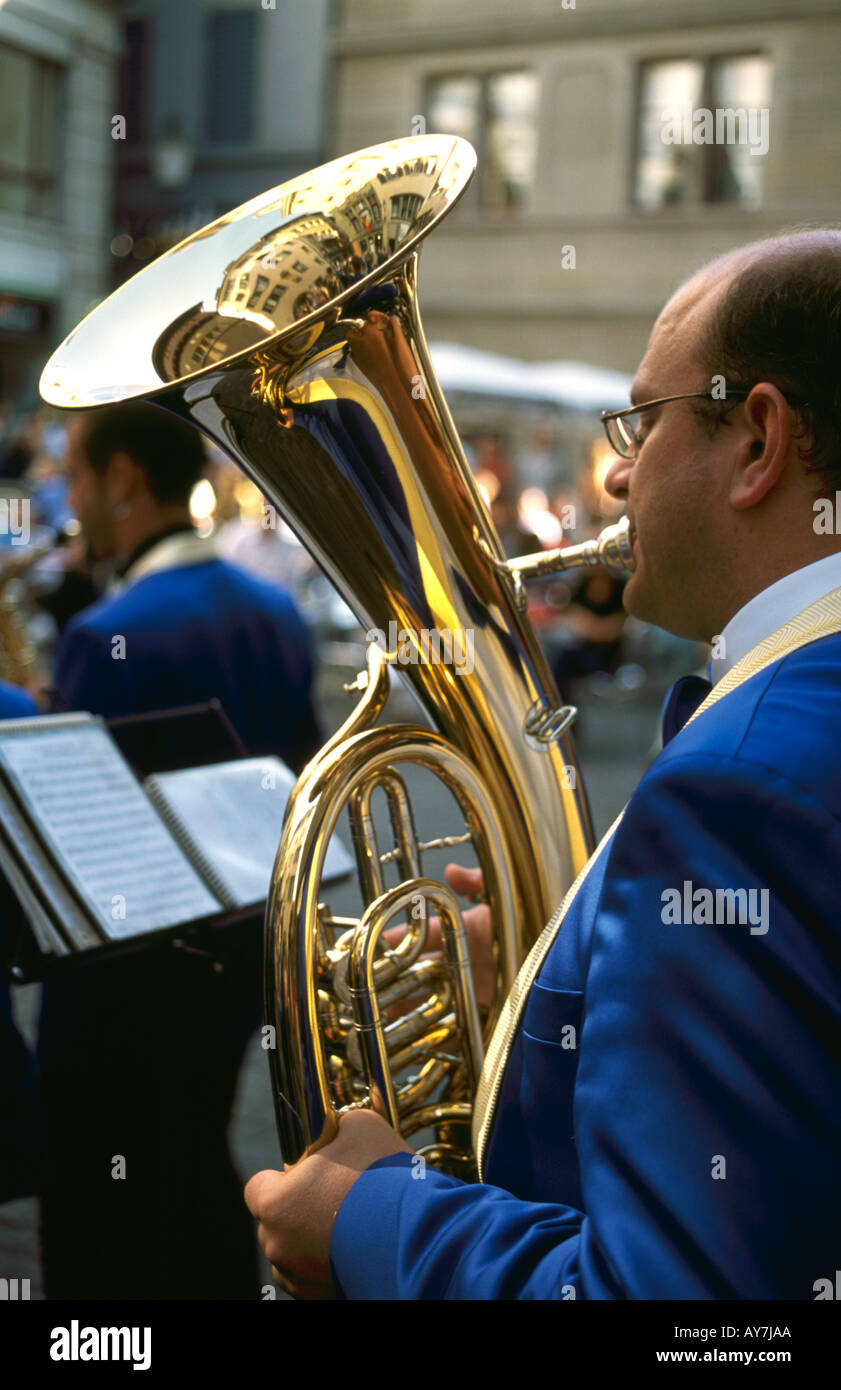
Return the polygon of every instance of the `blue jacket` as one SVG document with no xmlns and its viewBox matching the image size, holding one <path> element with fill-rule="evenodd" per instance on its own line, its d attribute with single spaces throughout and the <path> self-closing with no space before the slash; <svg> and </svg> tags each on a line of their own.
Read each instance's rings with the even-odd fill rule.
<svg viewBox="0 0 841 1390">
<path fill-rule="evenodd" d="M 812 1299 L 815 1280 L 833 1276 L 841 1246 L 841 921 L 838 866 L 841 861 L 841 635 L 815 641 L 766 668 L 709 708 L 668 743 L 634 793 L 619 826 L 577 896 L 530 992 L 504 1075 L 486 1154 L 486 1184 L 470 1186 L 428 1170 L 421 1181 L 408 1154 L 381 1160 L 360 1176 L 339 1210 L 330 1251 L 336 1278 L 347 1297 L 397 1299 Z M 753 889 L 753 922 L 714 925 L 666 910 L 690 884 L 690 905 L 698 889 Z"/>
<path fill-rule="evenodd" d="M 223 560 L 214 557 L 205 562 L 163 569 L 143 575 L 120 593 L 100 600 L 68 623 L 57 652 L 56 683 L 59 706 L 115 717 L 218 699 L 251 755 L 276 754 L 298 770 L 322 742 L 311 699 L 312 659 L 309 634 L 288 592 Z"/>
<path fill-rule="evenodd" d="M 39 713 L 37 704 L 32 696 L 26 691 L 19 687 L 4 681 L 0 681 L 0 719 L 13 719 L 35 716 Z"/>
</svg>

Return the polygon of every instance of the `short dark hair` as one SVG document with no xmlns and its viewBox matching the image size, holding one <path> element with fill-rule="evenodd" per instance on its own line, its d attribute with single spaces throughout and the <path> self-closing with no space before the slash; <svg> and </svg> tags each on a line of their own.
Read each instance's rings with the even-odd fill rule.
<svg viewBox="0 0 841 1390">
<path fill-rule="evenodd" d="M 743 256 L 746 262 L 734 274 L 710 315 L 701 343 L 701 359 L 706 377 L 723 374 L 727 391 L 748 390 L 762 380 L 776 385 L 799 415 L 800 455 L 808 473 L 820 474 L 822 486 L 841 489 L 841 230 L 826 229 L 791 233 L 733 253 L 737 265 Z M 734 402 L 722 402 L 720 414 Z"/>
<path fill-rule="evenodd" d="M 81 444 L 92 467 L 101 474 L 114 453 L 125 452 L 146 472 L 151 493 L 161 503 L 188 503 L 193 488 L 203 473 L 206 460 L 202 437 L 198 430 L 168 411 L 143 401 L 131 401 L 85 411 L 82 417 Z"/>
</svg>

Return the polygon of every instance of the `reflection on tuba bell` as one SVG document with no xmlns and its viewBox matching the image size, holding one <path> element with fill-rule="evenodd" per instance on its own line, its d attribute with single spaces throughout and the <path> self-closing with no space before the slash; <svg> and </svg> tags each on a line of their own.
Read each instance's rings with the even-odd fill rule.
<svg viewBox="0 0 841 1390">
<path fill-rule="evenodd" d="M 472 1173 L 471 1108 L 487 1040 L 521 962 L 591 851 L 592 831 L 570 736 L 575 710 L 563 705 L 523 608 L 522 587 L 535 562 L 506 561 L 431 366 L 416 305 L 418 245 L 461 197 L 475 170 L 475 152 L 461 139 L 436 134 L 395 140 L 334 161 L 262 195 L 196 233 L 131 279 L 83 321 L 53 356 L 42 374 L 41 393 L 50 404 L 78 409 L 140 396 L 191 421 L 232 457 L 290 524 L 367 628 L 382 634 L 355 686 L 361 698 L 349 719 L 305 769 L 290 799 L 266 918 L 266 1010 L 278 1042 L 270 1056 L 282 1156 L 291 1163 L 319 1137 L 329 1113 L 370 1102 L 376 1086 L 392 1125 L 421 1144 L 426 1157 L 462 1177 Z M 494 927 L 497 995 L 483 1017 L 477 1005 L 459 905 L 447 886 L 424 875 L 424 853 L 461 842 L 472 844 L 483 871 Z M 336 919 L 322 901 L 320 884 L 326 849 L 343 808 L 347 808 L 365 907 L 358 919 Z M 406 785 L 411 764 L 436 777 L 460 804 L 464 834 L 419 843 Z M 396 630 L 415 654 L 401 667 L 433 727 L 376 724 L 387 697 Z M 628 537 L 619 527 L 603 540 L 562 552 L 553 568 L 604 561 L 620 567 L 629 563 Z M 472 634 L 471 670 L 430 658 L 429 644 Z M 394 833 L 390 849 L 378 845 L 371 800 L 376 790 L 386 799 Z M 442 918 L 442 959 L 424 955 L 429 914 Z M 382 933 L 401 920 L 409 925 L 400 945 L 388 947 Z"/>
</svg>

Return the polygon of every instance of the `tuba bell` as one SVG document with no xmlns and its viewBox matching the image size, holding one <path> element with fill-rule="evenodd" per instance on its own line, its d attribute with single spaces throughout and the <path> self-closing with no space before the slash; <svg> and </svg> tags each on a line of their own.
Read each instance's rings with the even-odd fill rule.
<svg viewBox="0 0 841 1390">
<path fill-rule="evenodd" d="M 86 408 L 139 396 L 190 421 L 230 455 L 286 520 L 371 634 L 367 666 L 352 688 L 359 698 L 351 716 L 304 770 L 289 801 L 267 906 L 265 978 L 273 1095 L 283 1158 L 292 1163 L 319 1138 L 331 1116 L 373 1101 L 428 1160 L 462 1177 L 475 1175 L 470 1116 L 487 1041 L 524 957 L 592 851 L 591 823 L 570 734 L 576 710 L 563 705 L 525 611 L 524 582 L 537 569 L 603 562 L 622 570 L 631 561 L 626 532 L 615 526 L 598 541 L 545 557 L 506 561 L 430 363 L 417 306 L 418 246 L 462 196 L 475 170 L 475 151 L 462 139 L 432 134 L 395 140 L 338 159 L 255 198 L 196 233 L 141 271 L 89 315 L 55 352 L 41 375 L 41 395 L 56 407 Z M 490 1008 L 478 1008 L 459 903 L 447 886 L 424 873 L 424 854 L 461 843 L 472 845 L 483 873 L 492 920 L 496 989 Z M 347 809 L 364 907 L 358 919 L 336 918 L 324 901 L 320 883 L 327 849 L 343 809 Z M 413 766 L 438 779 L 459 805 L 466 829 L 458 835 L 418 839 L 407 786 Z M 428 723 L 379 724 L 398 658 Z M 375 792 L 388 806 L 394 844 L 381 848 L 372 807 Z M 430 959 L 424 947 L 432 913 L 442 921 L 442 957 Z M 470 634 L 470 670 L 446 658 Z M 397 945 L 384 932 L 401 921 L 408 925 Z"/>
</svg>

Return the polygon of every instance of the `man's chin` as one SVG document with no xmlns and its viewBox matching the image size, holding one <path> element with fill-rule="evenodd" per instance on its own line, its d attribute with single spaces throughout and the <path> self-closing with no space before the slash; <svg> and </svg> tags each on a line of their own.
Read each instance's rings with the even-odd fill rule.
<svg viewBox="0 0 841 1390">
<path fill-rule="evenodd" d="M 622 595 L 622 600 L 626 613 L 643 621 L 653 621 L 647 615 L 646 594 L 646 587 L 639 570 L 635 569 L 626 583 Z"/>
<path fill-rule="evenodd" d="M 666 627 L 665 617 L 666 607 L 661 596 L 647 583 L 645 574 L 638 567 L 632 573 L 623 590 L 622 601 L 626 612 L 638 620 L 660 627 Z"/>
<path fill-rule="evenodd" d="M 645 574 L 635 569 L 623 590 L 623 605 L 627 613 L 640 621 L 657 627 L 672 635 L 691 641 L 702 642 L 712 640 L 697 631 L 697 626 L 691 619 L 691 610 L 675 606 L 675 595 L 684 591 L 674 585 L 665 593 L 661 587 L 647 584 Z"/>
</svg>

